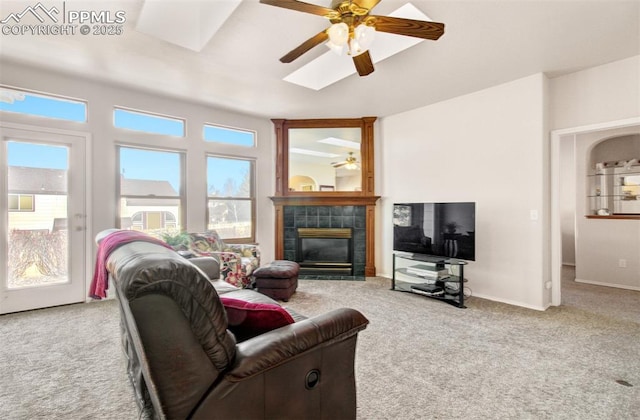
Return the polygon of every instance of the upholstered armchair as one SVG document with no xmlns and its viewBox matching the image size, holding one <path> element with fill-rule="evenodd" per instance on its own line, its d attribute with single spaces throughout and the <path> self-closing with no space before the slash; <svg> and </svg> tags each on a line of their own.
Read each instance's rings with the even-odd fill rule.
<svg viewBox="0 0 640 420">
<path fill-rule="evenodd" d="M 222 279 L 228 283 L 241 288 L 245 288 L 249 286 L 251 282 L 251 274 L 260 264 L 260 258 L 259 247 L 254 244 L 228 244 L 223 241 L 215 230 L 210 230 L 203 233 L 188 233 L 188 250 L 199 256 L 217 256 L 220 262 L 221 273 Z"/>
</svg>

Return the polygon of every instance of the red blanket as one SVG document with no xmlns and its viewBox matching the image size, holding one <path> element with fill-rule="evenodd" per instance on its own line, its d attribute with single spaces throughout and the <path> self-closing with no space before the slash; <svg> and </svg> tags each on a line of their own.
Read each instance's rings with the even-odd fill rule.
<svg viewBox="0 0 640 420">
<path fill-rule="evenodd" d="M 101 299 L 106 297 L 106 292 L 108 288 L 108 274 L 106 266 L 106 261 L 111 252 L 120 246 L 135 241 L 142 241 L 154 243 L 173 249 L 168 244 L 160 240 L 138 231 L 122 230 L 110 234 L 103 239 L 99 244 L 93 277 L 89 292 L 89 297 L 96 299 Z"/>
</svg>

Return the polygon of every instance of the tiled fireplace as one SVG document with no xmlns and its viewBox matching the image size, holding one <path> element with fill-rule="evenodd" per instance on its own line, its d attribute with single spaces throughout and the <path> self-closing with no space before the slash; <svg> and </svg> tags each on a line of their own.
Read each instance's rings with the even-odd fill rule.
<svg viewBox="0 0 640 420">
<path fill-rule="evenodd" d="M 358 279 L 364 280 L 366 263 L 366 206 L 357 206 L 353 205 L 343 206 L 304 205 L 300 206 L 283 206 L 283 243 L 284 259 L 299 262 L 301 266 L 300 277 L 305 278 Z"/>
</svg>

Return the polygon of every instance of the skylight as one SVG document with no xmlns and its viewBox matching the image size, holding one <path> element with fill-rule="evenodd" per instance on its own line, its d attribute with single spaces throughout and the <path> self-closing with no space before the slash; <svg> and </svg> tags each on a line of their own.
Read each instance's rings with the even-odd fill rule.
<svg viewBox="0 0 640 420">
<path fill-rule="evenodd" d="M 197 52 L 201 51 L 213 36 L 238 6 L 242 0 L 206 1 L 184 1 L 146 0 L 140 13 L 136 27 L 137 31 L 159 38 L 171 43 Z"/>
<path fill-rule="evenodd" d="M 347 56 L 339 56 L 328 50 L 327 52 L 287 76 L 282 80 L 315 90 L 320 90 L 357 72 L 351 58 Z M 424 41 L 424 39 L 381 32 L 376 32 L 375 39 L 369 51 L 374 64 Z M 409 2 L 393 12 L 388 16 L 427 21 L 432 20 Z"/>
</svg>

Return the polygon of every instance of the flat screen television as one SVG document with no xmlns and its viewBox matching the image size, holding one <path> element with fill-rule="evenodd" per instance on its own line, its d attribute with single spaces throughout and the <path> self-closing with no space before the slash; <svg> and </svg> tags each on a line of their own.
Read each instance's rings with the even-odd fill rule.
<svg viewBox="0 0 640 420">
<path fill-rule="evenodd" d="M 394 227 L 393 240 L 393 251 L 439 257 L 475 261 L 475 202 L 428 203 L 395 203 L 393 209 L 393 223 Z"/>
</svg>

